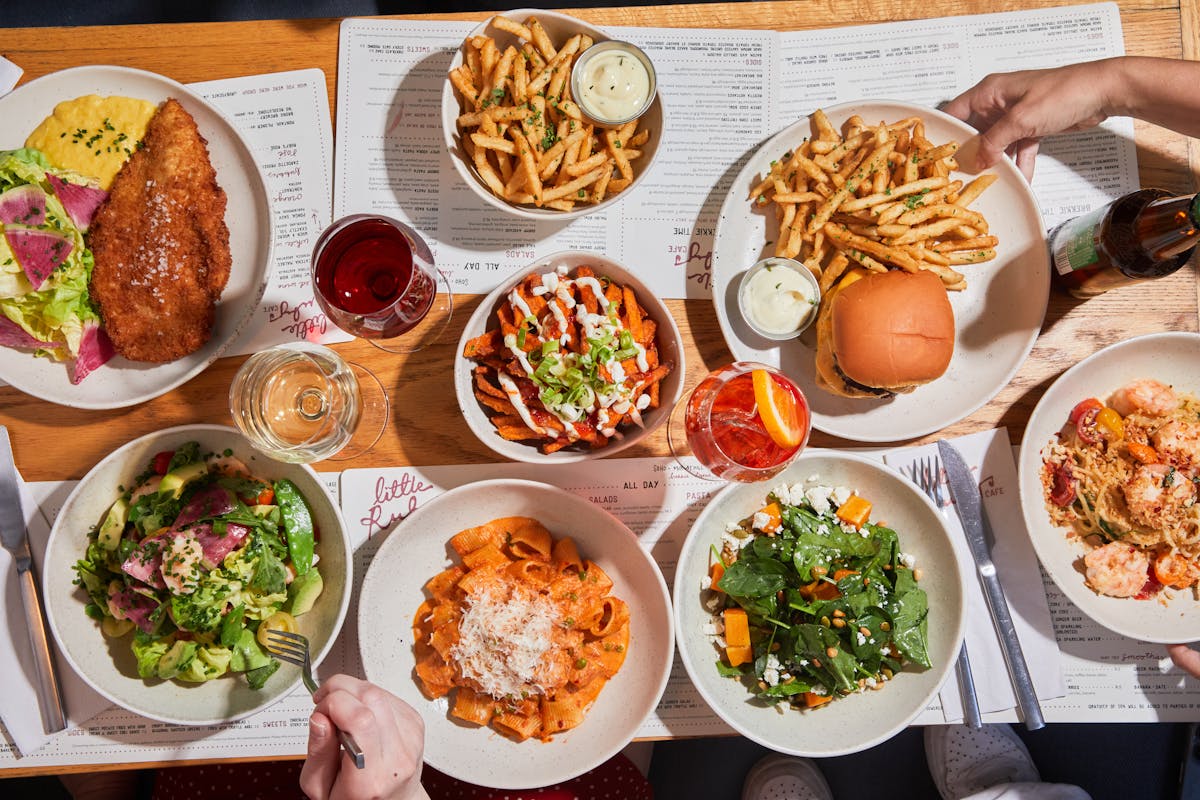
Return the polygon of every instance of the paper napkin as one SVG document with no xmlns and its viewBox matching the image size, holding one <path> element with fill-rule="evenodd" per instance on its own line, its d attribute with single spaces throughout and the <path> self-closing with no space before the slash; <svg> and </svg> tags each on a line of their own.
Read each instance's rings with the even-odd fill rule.
<svg viewBox="0 0 1200 800">
<path fill-rule="evenodd" d="M 995 540 L 991 554 L 1002 583 L 1038 698 L 1045 700 L 1067 694 L 1060 666 L 1061 662 L 1038 562 L 1028 536 L 1020 506 L 1016 466 L 1006 429 L 1000 428 L 950 440 L 971 467 L 981 487 L 982 500 Z M 994 630 L 965 536 L 946 487 L 946 505 L 942 510 L 951 532 L 961 540 L 960 566 L 967 577 L 968 607 L 966 642 L 981 712 L 985 714 L 1017 707 L 999 640 Z M 892 450 L 884 454 L 885 462 L 910 477 L 912 465 L 926 458 L 938 457 L 936 444 Z M 947 721 L 961 720 L 964 716 L 955 672 L 941 688 L 942 707 Z"/>
<path fill-rule="evenodd" d="M 37 700 L 37 687 L 30 641 L 24 624 L 23 603 L 12 556 L 8 551 L 0 548 L 0 588 L 3 592 L 5 614 L 0 614 L 0 675 L 4 676 L 4 691 L 0 692 L 0 717 L 9 736 L 19 752 L 28 755 L 43 747 L 53 737 L 45 733 Z M 86 721 L 111 704 L 79 679 L 55 648 L 58 677 L 68 718 L 68 729 Z M 39 505 L 56 507 L 71 489 L 74 483 L 56 484 L 54 497 L 35 498 L 27 484 L 20 486 L 23 510 L 36 569 L 40 569 L 51 527 L 39 509 Z"/>
<path fill-rule="evenodd" d="M 0 97 L 8 93 L 15 87 L 23 73 L 22 69 L 12 62 L 0 56 Z"/>
</svg>

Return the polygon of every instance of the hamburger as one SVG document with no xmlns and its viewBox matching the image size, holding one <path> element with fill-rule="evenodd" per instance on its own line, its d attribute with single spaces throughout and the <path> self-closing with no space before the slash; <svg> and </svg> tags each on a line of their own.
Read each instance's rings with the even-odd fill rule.
<svg viewBox="0 0 1200 800">
<path fill-rule="evenodd" d="M 857 267 L 842 278 L 823 299 L 817 322 L 816 382 L 820 388 L 841 396 L 885 398 L 906 393 L 943 375 L 954 351 L 955 329 L 953 312 L 941 280 L 931 272 L 903 272 L 869 273 Z"/>
</svg>

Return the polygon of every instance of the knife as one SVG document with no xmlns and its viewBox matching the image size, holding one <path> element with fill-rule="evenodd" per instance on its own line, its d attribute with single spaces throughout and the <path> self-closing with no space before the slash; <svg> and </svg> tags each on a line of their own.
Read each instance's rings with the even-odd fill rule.
<svg viewBox="0 0 1200 800">
<path fill-rule="evenodd" d="M 54 664 L 47 638 L 39 594 L 32 569 L 32 560 L 20 498 L 17 475 L 8 432 L 4 426 L 0 426 L 0 544 L 12 554 L 21 588 L 26 626 L 29 633 L 36 671 L 39 705 L 45 732 L 49 734 L 63 730 L 66 726 L 64 710 Z"/>
<path fill-rule="evenodd" d="M 1028 731 L 1043 728 L 1045 723 L 1003 590 L 990 555 L 979 488 L 967 464 L 957 450 L 946 441 L 938 441 L 938 448 L 947 476 L 951 495 L 974 560 L 994 627 L 999 637 L 1008 671 L 1015 691 L 1020 714 Z"/>
</svg>

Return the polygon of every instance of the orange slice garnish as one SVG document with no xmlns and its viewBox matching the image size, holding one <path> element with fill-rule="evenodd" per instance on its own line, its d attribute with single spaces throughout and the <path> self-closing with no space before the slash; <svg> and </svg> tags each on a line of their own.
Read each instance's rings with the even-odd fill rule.
<svg viewBox="0 0 1200 800">
<path fill-rule="evenodd" d="M 768 371 L 757 369 L 752 371 L 754 395 L 759 415 L 768 434 L 775 443 L 784 448 L 794 448 L 800 444 L 804 435 L 804 427 L 799 406 L 793 394 L 776 382 Z"/>
</svg>

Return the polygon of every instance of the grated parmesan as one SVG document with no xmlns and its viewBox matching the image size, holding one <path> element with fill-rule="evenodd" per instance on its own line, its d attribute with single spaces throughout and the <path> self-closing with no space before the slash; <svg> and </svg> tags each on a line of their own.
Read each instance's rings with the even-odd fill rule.
<svg viewBox="0 0 1200 800">
<path fill-rule="evenodd" d="M 518 696 L 523 692 L 545 693 L 540 681 L 544 657 L 552 645 L 552 632 L 556 611 L 549 598 L 531 593 L 515 590 L 510 598 L 487 589 L 466 597 L 459 627 L 459 640 L 450 650 L 450 656 L 456 663 L 463 677 L 476 682 L 485 693 L 495 698 Z"/>
</svg>

